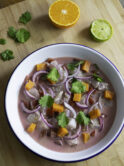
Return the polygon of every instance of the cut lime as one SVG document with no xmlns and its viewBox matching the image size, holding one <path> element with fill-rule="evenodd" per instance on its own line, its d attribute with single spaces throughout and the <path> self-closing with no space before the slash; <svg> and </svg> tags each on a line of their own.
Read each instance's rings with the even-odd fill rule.
<svg viewBox="0 0 124 166">
<path fill-rule="evenodd" d="M 111 38 L 113 33 L 113 30 L 111 25 L 108 21 L 100 19 L 96 19 L 98 20 L 93 21 L 90 28 L 90 31 L 94 39 L 98 41 L 105 41 Z"/>
</svg>

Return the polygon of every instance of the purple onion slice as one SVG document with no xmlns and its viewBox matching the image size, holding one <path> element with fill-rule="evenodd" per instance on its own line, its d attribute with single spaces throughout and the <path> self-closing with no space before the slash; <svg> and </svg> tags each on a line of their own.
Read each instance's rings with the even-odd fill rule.
<svg viewBox="0 0 124 166">
<path fill-rule="evenodd" d="M 96 89 L 94 89 L 90 91 L 87 95 L 85 103 L 87 105 L 89 105 L 89 99 L 91 95 L 95 90 Z"/>
<path fill-rule="evenodd" d="M 42 113 L 40 115 L 43 122 L 50 128 L 54 128 L 54 126 L 48 123 L 46 119 L 44 117 Z"/>
<path fill-rule="evenodd" d="M 41 107 L 39 106 L 36 108 L 32 110 L 29 109 L 25 107 L 24 103 L 22 102 L 21 101 L 20 105 L 23 111 L 30 114 L 30 113 L 34 113 L 40 110 Z"/>
<path fill-rule="evenodd" d="M 76 72 L 73 74 L 68 76 L 68 78 L 71 78 L 75 76 L 79 73 L 80 69 L 80 65 L 79 65 Z"/>
<path fill-rule="evenodd" d="M 24 92 L 25 95 L 26 93 L 26 97 L 27 96 L 31 99 L 37 100 L 39 98 L 37 98 L 30 93 L 30 92 L 25 89 Z"/>
<path fill-rule="evenodd" d="M 72 113 L 74 118 L 76 118 L 76 112 L 74 108 L 70 105 L 68 103 L 64 102 L 64 106 L 69 109 Z"/>
<path fill-rule="evenodd" d="M 71 91 L 69 89 L 69 82 L 74 78 L 71 78 L 67 80 L 65 84 L 65 87 L 68 94 L 71 95 Z"/>
<path fill-rule="evenodd" d="M 33 76 L 32 77 L 32 81 L 35 82 L 36 81 L 36 77 L 39 75 L 48 73 L 49 72 L 42 70 L 44 71 L 41 71 L 35 72 Z"/>
<path fill-rule="evenodd" d="M 83 109 L 89 108 L 88 107 L 88 105 L 79 103 L 80 102 L 75 102 L 77 106 Z"/>
</svg>

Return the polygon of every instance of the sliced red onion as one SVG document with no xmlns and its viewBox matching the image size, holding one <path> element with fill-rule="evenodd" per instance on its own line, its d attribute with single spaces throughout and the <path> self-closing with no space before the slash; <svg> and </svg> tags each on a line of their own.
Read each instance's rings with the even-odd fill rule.
<svg viewBox="0 0 124 166">
<path fill-rule="evenodd" d="M 31 99 L 37 100 L 39 98 L 37 98 L 30 93 L 30 92 L 25 89 L 24 92 L 25 95 L 26 93 L 26 97 L 27 96 Z"/>
<path fill-rule="evenodd" d="M 97 119 L 99 119 L 100 126 L 99 131 L 102 131 L 104 127 L 104 120 L 101 116 Z"/>
<path fill-rule="evenodd" d="M 95 103 L 89 108 L 88 112 L 92 111 L 94 107 L 96 107 L 98 104 L 98 102 Z"/>
<path fill-rule="evenodd" d="M 88 80 L 92 78 L 92 76 L 88 76 L 86 77 L 75 77 L 76 79 L 83 80 Z"/>
<path fill-rule="evenodd" d="M 71 136 L 65 136 L 64 139 L 69 140 L 75 139 L 80 136 L 81 132 L 81 125 L 79 125 L 79 127 L 76 133 L 77 134 L 75 134 Z"/>
<path fill-rule="evenodd" d="M 65 87 L 68 94 L 71 95 L 71 91 L 69 89 L 69 82 L 74 78 L 71 78 L 67 80 L 65 84 Z"/>
<path fill-rule="evenodd" d="M 54 128 L 54 126 L 48 123 L 46 119 L 44 117 L 42 113 L 40 115 L 43 122 L 50 128 Z"/>
<path fill-rule="evenodd" d="M 45 74 L 49 72 L 46 71 L 38 71 L 37 73 L 36 71 L 32 77 L 32 81 L 35 82 L 36 81 L 36 77 L 41 74 Z"/>
<path fill-rule="evenodd" d="M 77 106 L 83 109 L 89 108 L 88 107 L 88 105 L 79 103 L 80 102 L 75 102 Z"/>
<path fill-rule="evenodd" d="M 53 88 L 48 87 L 48 89 L 52 98 L 54 98 L 55 94 L 52 89 Z"/>
<path fill-rule="evenodd" d="M 80 65 L 79 65 L 76 72 L 73 74 L 68 76 L 68 78 L 71 78 L 77 75 L 80 70 Z"/>
<path fill-rule="evenodd" d="M 72 113 L 74 118 L 76 118 L 76 112 L 74 108 L 68 104 L 69 103 L 64 102 L 65 107 L 69 109 Z"/>
<path fill-rule="evenodd" d="M 47 93 L 45 88 L 40 84 L 39 85 L 43 92 L 43 95 L 46 95 Z"/>
<path fill-rule="evenodd" d="M 85 103 L 87 105 L 89 105 L 89 99 L 91 95 L 95 90 L 96 89 L 94 89 L 90 91 L 87 95 Z"/>
<path fill-rule="evenodd" d="M 22 101 L 20 104 L 23 111 L 30 114 L 31 113 L 33 113 L 39 111 L 41 107 L 39 106 L 36 108 L 32 110 L 29 109 L 25 107 L 24 103 Z"/>
</svg>

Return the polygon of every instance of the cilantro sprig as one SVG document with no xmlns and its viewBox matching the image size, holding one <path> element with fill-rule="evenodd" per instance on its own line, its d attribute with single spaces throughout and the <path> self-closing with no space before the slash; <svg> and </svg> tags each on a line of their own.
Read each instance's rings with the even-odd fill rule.
<svg viewBox="0 0 124 166">
<path fill-rule="evenodd" d="M 60 76 L 57 69 L 55 67 L 51 69 L 51 70 L 47 75 L 47 79 L 51 80 L 52 81 L 57 82 Z"/>
<path fill-rule="evenodd" d="M 67 64 L 67 66 L 68 70 L 72 71 L 76 70 L 74 69 L 79 66 L 79 65 L 84 63 L 84 61 L 82 60 L 75 63 L 73 63 Z"/>
<path fill-rule="evenodd" d="M 95 73 L 93 73 L 93 75 L 94 79 L 95 79 L 99 82 L 103 82 L 103 78 L 102 78 L 98 75 Z"/>
<path fill-rule="evenodd" d="M 27 24 L 32 18 L 31 13 L 28 11 L 26 11 L 26 12 L 22 14 L 19 18 L 19 22 L 25 24 Z"/>
<path fill-rule="evenodd" d="M 23 43 L 27 41 L 30 37 L 30 32 L 23 28 L 21 28 L 17 30 L 13 27 L 9 27 L 8 30 L 8 36 L 16 41 L 20 43 Z"/>
<path fill-rule="evenodd" d="M 83 83 L 81 81 L 77 81 L 77 80 L 73 82 L 72 85 L 71 92 L 74 93 L 81 93 L 85 92 L 86 88 L 84 84 L 83 86 Z"/>
<path fill-rule="evenodd" d="M 57 117 L 58 125 L 62 127 L 66 127 L 69 121 L 68 117 L 66 116 L 65 112 L 60 113 Z"/>
<path fill-rule="evenodd" d="M 3 45 L 7 44 L 6 43 L 6 40 L 2 38 L 0 40 L 0 44 Z"/>
<path fill-rule="evenodd" d="M 48 95 L 46 95 L 42 97 L 39 99 L 39 104 L 43 107 L 48 107 L 48 108 L 52 107 L 53 103 L 54 103 L 54 99 L 50 96 Z"/>
<path fill-rule="evenodd" d="M 81 124 L 88 125 L 90 121 L 90 118 L 85 115 L 84 112 L 80 111 L 77 116 L 76 119 L 79 124 Z"/>
<path fill-rule="evenodd" d="M 13 53 L 14 52 L 8 49 L 7 49 L 1 53 L 0 56 L 3 61 L 5 61 L 9 60 L 14 59 Z"/>
</svg>

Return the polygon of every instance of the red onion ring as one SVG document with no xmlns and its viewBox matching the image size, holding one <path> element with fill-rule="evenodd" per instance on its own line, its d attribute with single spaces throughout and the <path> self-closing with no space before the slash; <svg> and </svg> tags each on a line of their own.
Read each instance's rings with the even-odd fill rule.
<svg viewBox="0 0 124 166">
<path fill-rule="evenodd" d="M 43 92 L 43 95 L 46 95 L 47 93 L 45 88 L 40 84 L 39 85 Z"/>
<path fill-rule="evenodd" d="M 24 92 L 24 94 L 27 94 L 25 95 L 32 99 L 37 100 L 39 98 L 37 98 L 31 94 L 30 93 L 30 92 L 25 89 Z"/>
<path fill-rule="evenodd" d="M 80 104 L 79 102 L 75 102 L 77 106 L 83 109 L 89 108 L 88 107 L 88 105 L 84 104 Z"/>
<path fill-rule="evenodd" d="M 93 108 L 94 107 L 98 105 L 98 102 L 94 103 L 89 109 L 88 112 L 90 112 Z"/>
<path fill-rule="evenodd" d="M 91 78 L 92 78 L 92 76 L 89 76 L 85 77 L 75 77 L 76 79 L 83 80 L 87 80 Z"/>
<path fill-rule="evenodd" d="M 75 134 L 71 136 L 65 136 L 64 139 L 69 140 L 75 139 L 80 136 L 81 132 L 81 125 L 79 125 L 79 127 L 76 133 L 77 134 Z"/>
<path fill-rule="evenodd" d="M 79 65 L 76 72 L 73 74 L 68 76 L 68 78 L 71 78 L 78 74 L 78 73 L 80 70 L 80 65 Z"/>
<path fill-rule="evenodd" d="M 102 117 L 101 116 L 97 119 L 99 119 L 100 126 L 99 131 L 102 131 L 104 127 L 104 121 Z"/>
<path fill-rule="evenodd" d="M 38 71 L 37 73 L 36 71 L 32 77 L 32 81 L 35 82 L 37 76 L 41 74 L 45 74 L 49 72 L 46 71 Z"/>
<path fill-rule="evenodd" d="M 22 102 L 20 103 L 22 110 L 23 108 L 23 111 L 30 114 L 30 113 L 34 113 L 40 110 L 41 107 L 39 106 L 35 109 L 31 110 L 25 107 L 24 103 Z"/>
<path fill-rule="evenodd" d="M 90 91 L 87 95 L 85 103 L 87 105 L 89 105 L 89 99 L 91 95 L 95 90 L 96 89 L 94 89 Z"/>
<path fill-rule="evenodd" d="M 49 86 L 48 89 L 52 98 L 54 98 L 55 94 L 51 88 Z"/>
<path fill-rule="evenodd" d="M 68 94 L 71 95 L 71 91 L 69 89 L 69 85 L 68 85 L 70 80 L 74 78 L 71 78 L 67 80 L 65 84 L 65 87 Z"/>
<path fill-rule="evenodd" d="M 73 113 L 73 117 L 76 118 L 76 112 L 73 107 L 68 104 L 69 103 L 64 102 L 65 107 L 67 108 Z"/>
<path fill-rule="evenodd" d="M 50 128 L 54 128 L 53 125 L 49 124 L 45 118 L 44 117 L 42 113 L 40 115 L 43 122 Z"/>
</svg>

